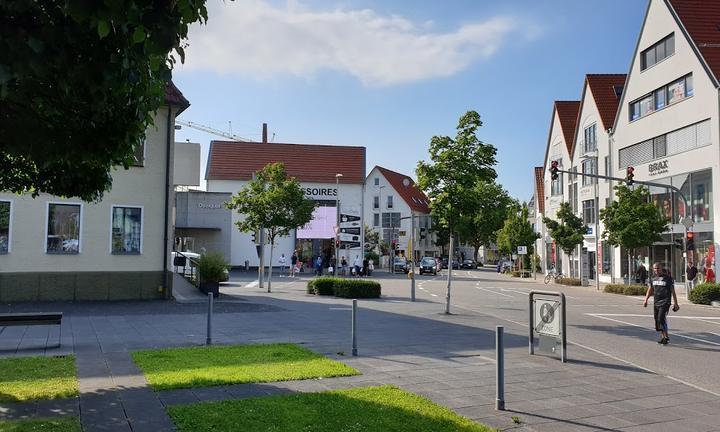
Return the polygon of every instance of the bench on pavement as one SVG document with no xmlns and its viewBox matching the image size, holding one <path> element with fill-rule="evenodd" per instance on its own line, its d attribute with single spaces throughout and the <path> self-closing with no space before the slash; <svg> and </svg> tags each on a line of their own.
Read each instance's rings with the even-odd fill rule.
<svg viewBox="0 0 720 432">
<path fill-rule="evenodd" d="M 6 313 L 0 314 L 0 327 L 19 326 L 44 325 L 56 325 L 60 326 L 60 331 L 58 339 L 58 346 L 61 345 L 62 328 L 61 324 L 63 315 L 62 312 L 40 312 L 36 313 L 14 313 L 10 314 Z"/>
</svg>

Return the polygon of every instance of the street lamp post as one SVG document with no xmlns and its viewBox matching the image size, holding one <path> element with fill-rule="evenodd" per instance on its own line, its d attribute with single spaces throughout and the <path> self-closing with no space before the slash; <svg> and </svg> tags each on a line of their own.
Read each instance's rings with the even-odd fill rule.
<svg viewBox="0 0 720 432">
<path fill-rule="evenodd" d="M 383 219 L 382 206 L 382 189 L 386 188 L 384 186 L 379 186 L 378 188 L 379 192 L 378 199 L 379 221 L 380 225 L 380 240 L 381 242 L 385 240 L 384 237 Z M 382 254 L 382 251 L 380 247 L 380 251 Z"/>
<path fill-rule="evenodd" d="M 339 239 L 340 227 L 340 218 L 339 195 L 339 179 L 344 175 L 340 173 L 335 174 L 336 182 L 336 222 L 335 247 L 335 264 L 333 268 L 334 270 L 334 275 L 338 275 L 338 267 L 340 263 L 339 254 L 340 249 L 339 245 L 340 241 Z"/>
</svg>

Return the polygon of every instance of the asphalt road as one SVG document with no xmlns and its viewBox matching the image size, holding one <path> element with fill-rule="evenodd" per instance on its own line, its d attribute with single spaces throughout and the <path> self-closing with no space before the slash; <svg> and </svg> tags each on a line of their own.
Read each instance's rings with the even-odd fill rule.
<svg viewBox="0 0 720 432">
<path fill-rule="evenodd" d="M 689 304 L 681 301 L 681 310 L 668 316 L 671 343 L 666 346 L 657 344 L 658 335 L 654 330 L 652 305 L 642 308 L 642 298 L 599 293 L 592 287 L 568 287 L 523 281 L 495 273 L 491 268 L 475 270 L 453 270 L 451 309 L 459 313 L 464 310 L 495 317 L 509 326 L 528 328 L 528 295 L 531 290 L 563 291 L 567 296 L 567 328 L 570 358 L 574 350 L 587 349 L 713 393 L 720 396 L 720 309 Z M 418 276 L 416 280 L 416 298 L 437 303 L 440 310 L 444 307 L 446 288 L 446 274 L 438 276 Z M 409 295 L 409 280 L 390 276 L 383 285 L 384 293 L 391 292 L 393 296 Z"/>
</svg>

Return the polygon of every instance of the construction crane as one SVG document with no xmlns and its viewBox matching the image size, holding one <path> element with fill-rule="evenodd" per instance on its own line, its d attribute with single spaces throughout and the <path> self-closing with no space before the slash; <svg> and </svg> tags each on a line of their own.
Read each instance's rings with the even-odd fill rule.
<svg viewBox="0 0 720 432">
<path fill-rule="evenodd" d="M 185 126 L 208 133 L 223 137 L 234 141 L 245 142 L 251 142 L 252 140 L 230 133 L 204 125 L 193 122 L 188 121 L 176 120 L 176 129 L 180 129 L 177 125 Z"/>
</svg>

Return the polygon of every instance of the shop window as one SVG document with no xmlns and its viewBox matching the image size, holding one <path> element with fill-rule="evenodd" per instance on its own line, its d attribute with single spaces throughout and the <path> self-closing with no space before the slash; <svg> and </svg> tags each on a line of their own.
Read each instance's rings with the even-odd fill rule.
<svg viewBox="0 0 720 432">
<path fill-rule="evenodd" d="M 8 201 L 0 201 L 0 254 L 5 254 L 9 252 L 10 248 L 10 225 L 11 203 Z"/>
<path fill-rule="evenodd" d="M 81 205 L 77 204 L 64 204 L 50 203 L 48 206 L 48 222 L 47 227 L 46 250 L 47 254 L 77 254 L 80 252 L 81 210 Z"/>
<path fill-rule="evenodd" d="M 611 274 L 612 266 L 612 262 L 613 248 L 607 241 L 603 241 L 601 245 L 602 260 L 601 270 L 601 274 Z"/>
<path fill-rule="evenodd" d="M 135 207 L 113 207 L 112 212 L 111 254 L 140 254 L 142 243 L 142 209 Z"/>
<path fill-rule="evenodd" d="M 695 222 L 708 222 L 712 220 L 712 187 L 711 170 L 706 170 L 691 174 L 691 182 L 692 198 L 688 198 L 692 201 L 693 210 L 693 214 Z"/>
</svg>

